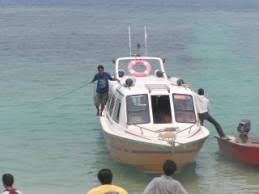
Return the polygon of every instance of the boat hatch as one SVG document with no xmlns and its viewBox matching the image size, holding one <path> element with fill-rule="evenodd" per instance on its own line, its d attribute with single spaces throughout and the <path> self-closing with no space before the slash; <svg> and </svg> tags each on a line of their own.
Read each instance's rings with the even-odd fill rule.
<svg viewBox="0 0 259 194">
<path fill-rule="evenodd" d="M 151 98 L 152 103 L 152 107 L 153 119 L 154 123 L 172 123 L 171 108 L 170 104 L 170 100 L 169 95 L 152 95 Z"/>
<path fill-rule="evenodd" d="M 149 92 L 150 93 L 155 90 L 167 90 L 169 94 L 170 92 L 170 87 L 169 89 L 168 85 L 164 84 L 147 84 L 145 85 Z"/>
</svg>

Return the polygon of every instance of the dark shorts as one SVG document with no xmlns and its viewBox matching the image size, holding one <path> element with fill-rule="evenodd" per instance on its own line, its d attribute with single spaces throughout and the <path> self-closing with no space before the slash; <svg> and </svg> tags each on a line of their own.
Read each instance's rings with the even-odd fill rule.
<svg viewBox="0 0 259 194">
<path fill-rule="evenodd" d="M 101 105 L 105 105 L 108 99 L 108 92 L 104 93 L 96 93 L 95 100 L 95 105 L 99 107 Z"/>
</svg>

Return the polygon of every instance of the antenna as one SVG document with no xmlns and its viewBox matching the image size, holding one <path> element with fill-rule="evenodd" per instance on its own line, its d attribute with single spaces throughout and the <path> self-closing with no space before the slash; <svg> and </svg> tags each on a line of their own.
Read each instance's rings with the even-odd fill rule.
<svg viewBox="0 0 259 194">
<path fill-rule="evenodd" d="M 128 29 L 128 34 L 129 38 L 128 36 L 129 40 L 129 53 L 131 57 L 132 55 L 132 46 L 131 42 L 132 44 L 131 39 L 131 28 L 129 24 Z"/>
<path fill-rule="evenodd" d="M 145 24 L 144 28 L 144 32 L 145 46 L 145 56 L 149 55 L 148 54 L 148 50 L 147 39 L 147 29 Z"/>
<path fill-rule="evenodd" d="M 140 51 L 141 46 L 139 42 L 137 45 L 137 52 L 136 56 L 141 56 Z"/>
</svg>

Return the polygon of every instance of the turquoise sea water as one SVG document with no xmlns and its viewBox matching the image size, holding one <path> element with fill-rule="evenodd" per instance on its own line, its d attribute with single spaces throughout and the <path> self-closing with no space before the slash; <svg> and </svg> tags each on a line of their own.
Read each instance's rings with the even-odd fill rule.
<svg viewBox="0 0 259 194">
<path fill-rule="evenodd" d="M 115 178 L 114 182 L 125 187 L 131 193 L 141 193 L 146 185 L 153 176 L 136 169 L 118 163 L 109 156 L 92 103 L 93 86 L 86 84 L 92 77 L 95 72 L 97 63 L 103 64 L 109 72 L 113 71 L 111 60 L 115 57 L 128 55 L 127 40 L 127 26 L 131 24 L 133 31 L 133 43 L 143 43 L 143 25 L 147 25 L 149 34 L 149 54 L 166 58 L 166 67 L 168 74 L 180 77 L 193 84 L 193 88 L 204 87 L 211 101 L 211 111 L 229 135 L 234 132 L 240 119 L 247 118 L 252 120 L 252 134 L 259 136 L 259 75 L 259 9 L 255 6 L 244 7 L 229 3 L 226 7 L 220 6 L 194 4 L 190 6 L 170 3 L 149 3 L 88 3 L 80 5 L 69 5 L 45 3 L 44 5 L 8 5 L 2 2 L 0 9 L 0 145 L 0 173 L 11 172 L 16 176 L 16 184 L 19 189 L 28 194 L 84 193 L 93 186 L 97 185 L 96 174 L 100 168 L 108 167 L 113 170 Z M 259 192 L 259 168 L 234 162 L 219 154 L 216 141 L 213 137 L 216 133 L 212 125 L 207 124 L 212 133 L 201 151 L 196 162 L 176 175 L 189 192 L 194 194 L 243 193 L 250 194 Z"/>
</svg>

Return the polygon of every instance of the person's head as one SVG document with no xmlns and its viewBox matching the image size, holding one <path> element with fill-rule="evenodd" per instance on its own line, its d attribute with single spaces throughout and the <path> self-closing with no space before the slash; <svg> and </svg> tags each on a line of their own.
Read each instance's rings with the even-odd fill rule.
<svg viewBox="0 0 259 194">
<path fill-rule="evenodd" d="M 110 184 L 112 183 L 112 179 L 113 177 L 112 173 L 110 169 L 102 169 L 98 172 L 98 176 L 97 174 L 99 181 L 102 182 L 100 183 L 104 185 L 105 184 Z"/>
<path fill-rule="evenodd" d="M 170 176 L 174 174 L 174 173 L 177 169 L 176 163 L 174 161 L 170 160 L 166 160 L 163 165 L 163 170 L 165 175 Z"/>
<path fill-rule="evenodd" d="M 102 65 L 98 65 L 97 69 L 99 74 L 102 75 L 104 72 L 104 67 Z"/>
<path fill-rule="evenodd" d="M 6 187 L 12 187 L 14 182 L 14 178 L 13 175 L 6 173 L 8 174 L 3 174 L 2 179 L 3 185 Z"/>
<path fill-rule="evenodd" d="M 203 88 L 199 88 L 197 93 L 200 95 L 204 95 L 204 89 Z"/>
</svg>

